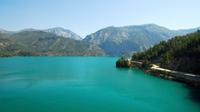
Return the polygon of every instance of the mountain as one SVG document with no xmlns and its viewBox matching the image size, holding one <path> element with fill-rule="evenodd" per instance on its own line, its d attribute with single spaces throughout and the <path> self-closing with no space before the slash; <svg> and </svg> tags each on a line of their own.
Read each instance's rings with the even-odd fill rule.
<svg viewBox="0 0 200 112">
<path fill-rule="evenodd" d="M 186 36 L 178 36 L 167 41 L 163 41 L 151 48 L 144 52 L 139 53 L 135 53 L 132 57 L 132 60 L 137 60 L 147 62 L 154 63 L 161 66 L 161 67 L 166 68 L 173 70 L 177 70 L 179 71 L 191 73 L 200 74 L 200 30 L 197 31 L 197 32 L 185 35 Z"/>
<path fill-rule="evenodd" d="M 44 30 L 43 31 L 55 34 L 55 35 L 60 36 L 67 38 L 71 38 L 77 40 L 82 40 L 82 38 L 80 36 L 73 32 L 69 30 L 59 27 L 54 27 L 56 28 L 52 28 Z"/>
<path fill-rule="evenodd" d="M 71 55 L 78 56 L 86 56 L 90 55 L 94 56 L 99 55 L 104 55 L 104 53 L 98 46 L 77 40 L 60 36 L 55 35 L 55 34 L 42 31 L 32 31 L 28 30 L 30 31 L 22 31 L 8 35 L 4 39 L 5 35 L 0 34 L 0 52 L 1 56 L 4 54 L 9 56 L 12 55 L 46 55 L 73 56 Z"/>
<path fill-rule="evenodd" d="M 43 31 L 41 30 L 40 30 L 32 28 L 26 28 L 17 32 L 31 31 Z"/>
<path fill-rule="evenodd" d="M 77 40 L 82 40 L 82 38 L 80 36 L 73 32 L 69 30 L 65 29 L 61 27 L 55 27 L 53 28 L 45 29 L 43 30 L 31 28 L 27 28 L 20 31 L 18 32 L 29 31 L 43 31 L 48 33 L 52 33 L 58 36 L 63 36 L 61 37 L 69 38 Z"/>
<path fill-rule="evenodd" d="M 1 35 L 3 34 L 0 33 L 0 57 L 5 56 L 15 56 L 16 54 L 20 54 L 19 51 L 19 50 L 24 48 L 24 47 L 11 40 L 7 38 L 3 38 L 5 37 Z"/>
<path fill-rule="evenodd" d="M 7 33 L 7 31 L 3 29 L 0 28 L 0 33 Z"/>
<path fill-rule="evenodd" d="M 133 52 L 143 51 L 164 40 L 167 40 L 175 36 L 189 34 L 187 33 L 195 32 L 198 28 L 189 29 L 175 30 L 171 30 L 164 27 L 153 24 L 147 24 L 143 25 L 138 25 L 119 27 L 115 27 L 113 26 L 102 29 L 94 33 L 87 36 L 83 39 L 79 36 L 71 31 L 60 27 L 51 28 L 43 30 L 41 30 L 30 28 L 19 31 L 12 32 L 0 29 L 0 38 L 5 40 L 0 41 L 3 46 L 5 50 L 6 49 L 11 47 L 6 47 L 4 46 L 9 44 L 2 43 L 7 39 L 7 43 L 13 43 L 11 46 L 18 46 L 14 51 L 21 52 L 26 52 L 24 54 L 45 55 L 102 55 L 117 56 L 126 55 L 130 56 Z M 14 52 L 17 54 L 19 53 Z"/>
<path fill-rule="evenodd" d="M 8 34 L 12 33 L 12 31 L 8 31 L 0 28 L 0 34 Z"/>
<path fill-rule="evenodd" d="M 193 29 L 183 30 L 171 30 L 164 27 L 153 24 L 146 24 L 144 25 L 129 26 L 121 27 L 113 27 L 113 26 L 102 29 L 94 33 L 87 36 L 83 40 L 83 41 L 96 44 L 100 46 L 105 52 L 107 54 L 111 56 L 118 56 L 126 54 L 132 54 L 133 52 L 142 51 L 158 43 L 163 40 L 167 40 L 175 36 L 180 35 L 185 35 L 185 34 L 193 32 L 197 30 L 197 28 Z"/>
</svg>

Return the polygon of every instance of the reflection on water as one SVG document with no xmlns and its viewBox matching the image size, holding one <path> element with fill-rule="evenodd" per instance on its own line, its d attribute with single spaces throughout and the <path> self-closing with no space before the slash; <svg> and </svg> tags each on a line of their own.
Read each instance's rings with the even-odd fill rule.
<svg viewBox="0 0 200 112">
<path fill-rule="evenodd" d="M 115 68 L 115 64 L 116 58 L 104 57 L 30 57 L 28 58 L 18 57 L 12 58 L 0 58 L 0 112 L 56 112 L 54 111 L 63 112 L 78 112 L 82 111 L 87 112 L 128 112 L 132 111 L 141 112 L 145 112 L 149 111 L 154 112 L 199 112 L 200 108 L 199 104 L 190 99 L 198 99 L 199 89 L 192 89 L 193 92 L 189 91 L 190 89 L 186 88 L 183 84 L 161 79 L 147 74 L 137 69 L 119 69 Z"/>
</svg>

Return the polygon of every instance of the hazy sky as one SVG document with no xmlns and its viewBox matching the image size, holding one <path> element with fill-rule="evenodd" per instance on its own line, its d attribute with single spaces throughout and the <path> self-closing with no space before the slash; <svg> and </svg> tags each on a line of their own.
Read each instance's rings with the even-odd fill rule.
<svg viewBox="0 0 200 112">
<path fill-rule="evenodd" d="M 34 28 L 43 29 L 51 27 L 63 27 L 69 29 L 83 37 L 88 34 L 95 32 L 95 31 L 108 26 L 114 26 L 137 25 L 142 24 L 153 23 L 173 29 L 182 29 L 196 27 L 200 26 L 200 0 L 0 0 L 0 28 L 11 30 L 18 30 L 31 27 Z"/>
</svg>

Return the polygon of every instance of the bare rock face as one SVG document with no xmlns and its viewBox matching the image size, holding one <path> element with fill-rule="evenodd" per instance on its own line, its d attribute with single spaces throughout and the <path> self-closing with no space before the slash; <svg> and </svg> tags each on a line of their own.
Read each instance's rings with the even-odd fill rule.
<svg viewBox="0 0 200 112">
<path fill-rule="evenodd" d="M 63 36 L 61 37 L 69 38 L 77 40 L 82 40 L 82 38 L 80 36 L 73 32 L 69 30 L 59 27 L 54 27 L 56 28 L 52 28 L 44 30 L 46 32 L 52 33 L 58 36 Z"/>
<path fill-rule="evenodd" d="M 96 44 L 100 46 L 105 52 L 107 55 L 114 56 L 120 56 L 125 54 L 131 54 L 134 52 L 142 51 L 158 43 L 163 40 L 167 40 L 175 36 L 179 35 L 183 35 L 188 33 L 195 32 L 197 28 L 185 30 L 171 30 L 164 27 L 153 24 L 146 24 L 144 25 L 131 26 L 119 27 L 113 27 L 113 26 L 102 29 L 98 31 L 87 36 L 82 40 L 84 41 Z"/>
<path fill-rule="evenodd" d="M 11 34 L 5 36 L 4 34 L 0 34 L 0 56 L 6 55 L 9 54 L 9 56 L 16 55 L 41 55 L 60 56 L 100 56 L 104 55 L 104 53 L 102 49 L 95 45 L 84 42 L 80 40 L 76 40 L 71 38 L 66 38 L 61 36 L 57 36 L 56 34 L 46 32 L 39 30 L 35 30 L 27 31 L 24 30 L 22 31 Z"/>
</svg>

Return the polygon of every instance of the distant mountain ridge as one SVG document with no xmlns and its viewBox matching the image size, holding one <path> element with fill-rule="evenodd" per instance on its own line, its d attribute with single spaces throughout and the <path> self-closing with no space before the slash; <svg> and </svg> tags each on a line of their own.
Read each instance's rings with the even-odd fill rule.
<svg viewBox="0 0 200 112">
<path fill-rule="evenodd" d="M 61 36 L 67 38 L 71 38 L 77 40 L 82 40 L 82 38 L 80 36 L 73 32 L 69 30 L 65 29 L 61 27 L 55 27 L 53 28 L 52 28 L 44 30 L 43 31 L 55 34 L 58 36 Z"/>
<path fill-rule="evenodd" d="M 25 29 L 18 31 L 8 31 L 0 28 L 0 43 L 2 48 L 7 49 L 7 44 L 9 49 L 11 48 L 15 50 L 15 45 L 18 51 L 27 51 L 27 48 L 31 48 L 27 52 L 34 51 L 36 55 L 95 55 L 102 56 L 100 55 L 115 56 L 120 56 L 124 55 L 131 56 L 135 52 L 142 51 L 147 49 L 160 42 L 160 41 L 167 40 L 173 37 L 183 35 L 197 31 L 198 28 L 187 29 L 175 30 L 171 30 L 167 28 L 153 24 L 146 24 L 142 25 L 134 25 L 130 26 L 116 27 L 112 26 L 101 29 L 92 34 L 88 35 L 83 39 L 75 33 L 69 30 L 59 27 L 50 28 L 41 30 L 30 28 Z M 71 51 L 68 50 L 71 49 Z"/>
<path fill-rule="evenodd" d="M 2 29 L 0 27 L 0 33 L 3 34 L 10 33 L 12 31 L 6 31 L 8 30 Z"/>
<path fill-rule="evenodd" d="M 57 34 L 49 33 L 44 31 L 36 30 L 22 30 L 24 31 L 17 32 L 10 34 L 1 34 L 0 32 L 0 56 L 14 56 L 18 55 L 27 56 L 37 55 L 54 56 L 95 56 L 104 55 L 104 52 L 98 46 L 77 40 L 76 40 L 72 38 L 67 38 L 60 36 L 55 35 Z"/>
<path fill-rule="evenodd" d="M 77 34 L 67 29 L 65 29 L 61 27 L 52 27 L 54 28 L 43 29 L 39 29 L 29 28 L 23 29 L 19 31 L 9 31 L 2 29 L 0 29 L 0 33 L 17 33 L 25 31 L 43 31 L 49 33 L 56 34 L 54 35 L 65 37 L 65 38 L 69 38 L 77 40 L 82 40 L 82 38 Z"/>
<path fill-rule="evenodd" d="M 136 52 L 141 51 L 150 47 L 158 43 L 163 40 L 167 40 L 175 36 L 180 35 L 184 35 L 188 33 L 195 32 L 198 28 L 183 30 L 171 30 L 167 28 L 153 24 L 145 24 L 143 25 L 138 25 L 119 27 L 115 27 L 113 26 L 104 28 L 98 31 L 87 36 L 83 40 L 83 41 L 96 44 L 100 46 L 105 52 L 107 54 L 111 56 L 118 56 L 126 54 L 131 54 L 134 52 Z"/>
</svg>

